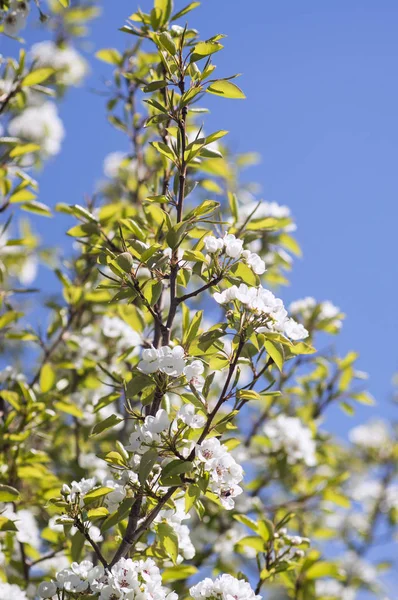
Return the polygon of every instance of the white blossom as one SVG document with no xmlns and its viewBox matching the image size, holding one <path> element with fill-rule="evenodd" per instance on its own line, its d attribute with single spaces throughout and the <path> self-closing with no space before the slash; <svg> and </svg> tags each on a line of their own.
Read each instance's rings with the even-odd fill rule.
<svg viewBox="0 0 398 600">
<path fill-rule="evenodd" d="M 212 492 L 218 496 L 222 505 L 228 510 L 234 509 L 234 498 L 242 493 L 242 489 L 238 484 L 243 480 L 243 470 L 241 466 L 237 464 L 235 460 L 229 453 L 226 447 L 220 444 L 218 438 L 211 438 L 203 441 L 197 448 L 196 455 L 198 460 L 204 464 L 204 468 L 210 475 L 210 479 L 209 486 Z"/>
<path fill-rule="evenodd" d="M 133 176 L 141 180 L 146 176 L 146 169 L 142 166 L 140 166 L 135 158 L 129 158 L 127 154 L 122 152 L 117 151 L 109 154 L 104 160 L 103 166 L 105 175 L 111 179 L 116 179 L 123 175 L 128 176 Z"/>
<path fill-rule="evenodd" d="M 260 596 L 255 594 L 249 583 L 244 580 L 239 580 L 228 574 L 223 574 L 218 577 L 214 581 L 209 578 L 204 579 L 203 581 L 190 588 L 189 592 L 194 600 L 203 600 L 207 598 L 214 600 L 261 600 Z"/>
<path fill-rule="evenodd" d="M 352 429 L 349 433 L 349 438 L 352 443 L 364 449 L 382 452 L 388 448 L 390 437 L 388 428 L 385 422 L 379 419 L 378 419 L 366 424 L 360 425 Z"/>
<path fill-rule="evenodd" d="M 29 12 L 30 8 L 28 0 L 11 0 L 10 2 L 9 9 L 5 15 L 3 23 L 4 33 L 10 36 L 16 36 L 19 32 L 22 29 L 26 26 L 26 22 Z"/>
<path fill-rule="evenodd" d="M 193 404 L 184 404 L 182 408 L 177 412 L 177 418 L 179 419 L 189 427 L 193 429 L 200 429 L 205 425 L 206 421 L 206 417 L 197 413 Z"/>
<path fill-rule="evenodd" d="M 143 350 L 142 360 L 139 364 L 139 369 L 143 372 L 148 374 L 160 371 L 170 376 L 177 377 L 181 376 L 183 374 L 185 366 L 184 349 L 180 346 L 176 346 L 172 348 L 168 346 L 163 346 L 158 349 L 152 348 Z"/>
<path fill-rule="evenodd" d="M 14 584 L 5 583 L 0 581 L 0 600 L 28 600 L 28 596 L 26 594 L 18 585 Z"/>
<path fill-rule="evenodd" d="M 10 135 L 21 138 L 23 140 L 39 144 L 42 152 L 44 156 L 52 156 L 58 154 L 61 148 L 61 143 L 64 137 L 64 128 L 62 122 L 58 116 L 57 109 L 54 103 L 48 101 L 40 106 L 36 106 L 28 107 L 10 121 L 8 129 Z"/>
<path fill-rule="evenodd" d="M 224 245 L 224 243 L 223 239 L 214 237 L 214 236 L 209 235 L 211 236 L 206 236 L 203 241 L 204 241 L 205 247 L 208 253 L 214 253 L 219 251 L 223 249 Z"/>
<path fill-rule="evenodd" d="M 50 581 L 51 582 L 42 582 L 38 587 L 38 593 L 41 598 L 47 599 L 51 598 L 56 594 L 57 590 L 57 586 L 54 582 Z"/>
<path fill-rule="evenodd" d="M 316 445 L 311 432 L 308 428 L 303 425 L 300 419 L 293 417 L 286 416 L 281 414 L 264 425 L 264 435 L 269 438 L 272 446 L 273 451 L 277 452 L 283 450 L 286 454 L 288 463 L 293 464 L 302 461 L 310 467 L 315 466 L 317 462 L 316 457 Z"/>
<path fill-rule="evenodd" d="M 238 239 L 232 234 L 225 234 L 223 239 L 225 250 L 226 255 L 232 258 L 239 258 L 242 252 L 243 246 L 243 241 Z"/>
<path fill-rule="evenodd" d="M 247 286 L 245 283 L 238 286 L 234 285 L 220 293 L 216 292 L 213 296 L 217 303 L 222 304 L 226 304 L 234 300 L 238 300 L 241 304 L 257 316 L 267 318 L 263 325 L 257 328 L 257 332 L 266 332 L 268 331 L 282 333 L 291 339 L 296 340 L 304 339 L 308 336 L 308 332 L 302 325 L 297 323 L 289 317 L 281 299 L 275 297 L 273 293 L 261 286 L 257 288 Z"/>
<path fill-rule="evenodd" d="M 72 47 L 67 45 L 63 46 L 59 46 L 50 40 L 46 40 L 33 45 L 31 49 L 31 57 L 35 62 L 35 67 L 41 68 L 46 67 L 52 68 L 57 71 L 57 78 L 58 82 L 67 85 L 78 85 L 87 73 L 88 67 L 86 62 L 80 54 Z"/>
</svg>

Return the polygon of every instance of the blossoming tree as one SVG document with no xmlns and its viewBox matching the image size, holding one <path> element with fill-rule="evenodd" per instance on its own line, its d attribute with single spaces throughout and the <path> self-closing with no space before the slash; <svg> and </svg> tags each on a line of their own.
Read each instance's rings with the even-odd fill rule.
<svg viewBox="0 0 398 600">
<path fill-rule="evenodd" d="M 379 598 L 387 594 L 377 572 L 389 566 L 365 559 L 375 543 L 392 538 L 397 518 L 397 444 L 391 427 L 380 420 L 352 429 L 350 445 L 334 439 L 322 424 L 329 406 L 339 404 L 344 414 L 353 412 L 355 403 L 373 403 L 363 389 L 354 351 L 341 358 L 332 351 L 314 351 L 318 340 L 339 333 L 344 315 L 330 302 L 304 298 L 287 307 L 271 290 L 284 283 L 294 255 L 300 253 L 289 208 L 258 200 L 239 181 L 239 171 L 253 159 L 251 155 L 232 156 L 224 142 L 227 131 L 205 132 L 203 123 L 207 94 L 232 99 L 245 98 L 234 76 L 216 76 L 213 55 L 222 49 L 222 34 L 204 41 L 186 22 L 198 1 L 175 11 L 172 0 L 156 0 L 150 13 L 135 12 L 121 29 L 131 44 L 124 54 L 112 47 L 99 51 L 96 57 L 109 64 L 108 121 L 125 136 L 129 151 L 107 156 L 101 190 L 85 204 L 55 205 L 55 212 L 66 213 L 75 221 L 67 234 L 76 241 L 68 259 L 45 249 L 20 210 L 53 217 L 53 211 L 38 200 L 35 168 L 60 151 L 64 132 L 56 101 L 86 76 L 86 62 L 74 46 L 75 39 L 87 35 L 86 23 L 98 14 L 97 2 L 50 0 L 48 14 L 38 1 L 1 0 L 1 34 L 17 38 L 28 22 L 40 20 L 51 35 L 17 57 L 1 57 L 0 88 L 1 137 L 0 270 L 2 281 L 0 324 L 1 352 L 10 358 L 0 377 L 0 600 L 35 598 L 117 600 L 293 598 L 297 600 L 356 598 L 364 588 Z M 45 302 L 49 325 L 44 333 L 28 325 L 30 287 L 41 260 L 51 265 L 59 281 L 60 295 Z"/>
</svg>

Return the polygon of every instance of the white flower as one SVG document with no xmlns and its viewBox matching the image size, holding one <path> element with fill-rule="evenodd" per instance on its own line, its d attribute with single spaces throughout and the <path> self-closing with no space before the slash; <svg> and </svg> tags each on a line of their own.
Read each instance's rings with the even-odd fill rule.
<svg viewBox="0 0 398 600">
<path fill-rule="evenodd" d="M 225 246 L 225 252 L 229 257 L 234 258 L 239 258 L 242 252 L 243 246 L 243 241 L 238 239 L 232 234 L 225 234 L 223 241 Z"/>
<path fill-rule="evenodd" d="M 87 73 L 87 63 L 77 51 L 73 47 L 67 46 L 59 46 L 52 41 L 48 40 L 34 44 L 31 49 L 31 57 L 35 62 L 35 66 L 40 68 L 47 67 L 52 68 L 58 72 L 57 76 L 57 80 L 64 85 L 78 85 Z"/>
<path fill-rule="evenodd" d="M 228 574 L 221 575 L 214 581 L 208 578 L 190 588 L 189 592 L 194 600 L 202 600 L 209 598 L 216 600 L 261 600 L 261 597 L 255 594 L 249 583 L 244 580 L 239 580 Z"/>
<path fill-rule="evenodd" d="M 94 477 L 88 479 L 84 478 L 79 481 L 72 481 L 71 485 L 64 484 L 62 488 L 62 492 L 65 496 L 68 503 L 74 504 L 78 502 L 80 507 L 84 507 L 84 502 L 83 498 L 87 493 L 96 487 L 97 483 L 96 478 Z"/>
<path fill-rule="evenodd" d="M 57 587 L 55 583 L 53 582 L 42 582 L 38 587 L 38 593 L 40 597 L 46 599 L 51 598 L 55 595 L 57 591 Z"/>
<path fill-rule="evenodd" d="M 286 453 L 288 464 L 294 464 L 302 460 L 307 465 L 311 467 L 316 465 L 316 445 L 312 437 L 311 431 L 301 423 L 299 418 L 285 416 L 281 414 L 269 422 L 264 427 L 264 434 L 270 439 L 273 451 L 277 452 L 282 450 Z"/>
<path fill-rule="evenodd" d="M 187 378 L 188 382 L 196 388 L 203 388 L 204 382 L 203 378 L 201 376 L 204 371 L 204 367 L 203 363 L 199 360 L 194 360 L 191 364 L 186 366 L 184 369 L 184 374 Z"/>
<path fill-rule="evenodd" d="M 170 424 L 167 412 L 163 409 L 159 409 L 154 417 L 150 415 L 146 417 L 142 426 L 137 428 L 129 437 L 129 445 L 125 448 L 132 452 L 141 452 L 145 451 L 144 444 L 149 445 L 159 440 L 159 435 L 168 428 Z"/>
<path fill-rule="evenodd" d="M 122 152 L 117 151 L 109 154 L 104 160 L 103 166 L 105 175 L 111 179 L 116 179 L 121 176 L 132 176 L 142 180 L 146 174 L 146 169 L 138 164 L 137 160 L 129 158 L 127 154 Z"/>
<path fill-rule="evenodd" d="M 225 451 L 217 438 L 210 438 L 205 440 L 198 446 L 197 451 L 197 458 L 202 461 L 211 465 L 213 460 L 222 456 Z"/>
<path fill-rule="evenodd" d="M 286 336 L 295 341 L 305 339 L 309 334 L 303 325 L 298 323 L 294 319 L 290 318 L 284 322 L 284 332 Z"/>
<path fill-rule="evenodd" d="M 4 33 L 10 36 L 16 36 L 19 32 L 22 29 L 26 26 L 26 22 L 30 9 L 28 0 L 11 0 L 9 7 L 9 9 L 5 15 L 3 23 Z"/>
<path fill-rule="evenodd" d="M 367 424 L 360 425 L 352 429 L 349 433 L 349 438 L 352 443 L 362 448 L 370 450 L 379 451 L 379 452 L 387 449 L 390 442 L 390 436 L 388 428 L 385 422 L 381 420 L 375 420 Z"/>
<path fill-rule="evenodd" d="M 229 288 L 228 288 L 221 293 L 216 292 L 213 297 L 214 297 L 215 301 L 220 304 L 225 304 L 231 301 L 236 299 L 237 295 L 237 292 L 238 288 L 234 285 Z"/>
<path fill-rule="evenodd" d="M 223 239 L 214 237 L 214 236 L 209 235 L 211 236 L 206 236 L 203 241 L 204 241 L 205 247 L 208 253 L 214 253 L 219 251 L 223 249 L 224 245 L 224 243 Z"/>
<path fill-rule="evenodd" d="M 202 415 L 196 413 L 195 408 L 192 404 L 184 404 L 182 408 L 178 412 L 177 417 L 192 429 L 197 429 L 201 428 L 205 425 L 206 421 L 206 417 Z"/>
<path fill-rule="evenodd" d="M 35 518 L 31 511 L 27 509 L 23 509 L 16 512 L 12 509 L 12 505 L 8 505 L 4 511 L 2 511 L 1 515 L 15 522 L 16 528 L 17 526 L 16 540 L 21 543 L 28 544 L 37 549 L 40 547 L 41 542 L 39 529 Z"/>
<path fill-rule="evenodd" d="M 139 369 L 143 372 L 148 374 L 156 372 L 158 370 L 170 376 L 177 377 L 181 376 L 183 374 L 185 366 L 184 350 L 180 345 L 173 348 L 167 346 L 163 346 L 158 349 L 153 348 L 144 350 L 142 356 L 142 360 L 139 364 Z"/>
<path fill-rule="evenodd" d="M 56 105 L 49 101 L 40 106 L 28 107 L 18 115 L 11 120 L 8 127 L 9 134 L 27 141 L 39 144 L 42 152 L 44 156 L 52 156 L 59 153 L 64 135 L 64 127 L 58 115 Z"/>
<path fill-rule="evenodd" d="M 204 469 L 210 473 L 210 481 L 209 483 L 211 491 L 218 496 L 222 505 L 228 510 L 234 509 L 234 498 L 242 493 L 242 489 L 238 484 L 243 478 L 243 470 L 241 466 L 237 464 L 235 460 L 229 453 L 226 447 L 221 445 L 217 438 L 210 438 L 202 442 L 197 448 L 196 456 L 198 460 L 204 463 Z"/>
<path fill-rule="evenodd" d="M 257 254 L 248 250 L 244 250 L 242 253 L 242 256 L 246 261 L 253 271 L 255 273 L 259 275 L 263 274 L 266 270 L 266 266 L 264 260 Z"/>
</svg>

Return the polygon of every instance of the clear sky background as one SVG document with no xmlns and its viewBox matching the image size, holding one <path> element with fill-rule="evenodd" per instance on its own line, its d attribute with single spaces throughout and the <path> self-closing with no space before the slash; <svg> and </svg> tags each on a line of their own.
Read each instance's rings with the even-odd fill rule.
<svg viewBox="0 0 398 600">
<path fill-rule="evenodd" d="M 225 50 L 215 57 L 220 77 L 243 72 L 239 84 L 248 96 L 246 102 L 209 98 L 212 113 L 206 117 L 206 132 L 227 128 L 230 132 L 229 141 L 236 152 L 256 151 L 262 155 L 262 163 L 248 172 L 246 176 L 262 185 L 261 198 L 289 205 L 298 225 L 297 236 L 305 256 L 295 263 L 290 287 L 279 292 L 286 302 L 310 294 L 319 300 L 330 299 L 348 315 L 342 331 L 335 343 L 341 354 L 352 349 L 360 352 L 359 367 L 370 374 L 369 388 L 378 401 L 377 412 L 392 418 L 395 409 L 390 402 L 392 390 L 391 379 L 398 366 L 395 339 L 397 332 L 397 266 L 398 172 L 397 165 L 398 127 L 397 38 L 398 4 L 397 0 L 245 0 L 203 0 L 201 7 L 189 15 L 190 23 L 200 31 L 203 39 L 217 33 L 226 33 Z M 105 99 L 91 91 L 103 89 L 103 79 L 111 73 L 109 67 L 91 58 L 91 75 L 82 88 L 71 90 L 60 108 L 67 132 L 61 154 L 49 163 L 39 178 L 41 187 L 40 200 L 52 206 L 57 202 L 82 203 L 84 194 L 91 193 L 102 174 L 102 161 L 110 151 L 127 150 L 127 141 L 107 123 L 104 109 Z M 117 30 L 137 7 L 136 0 L 103 0 L 103 16 L 92 24 L 92 51 L 105 47 L 125 48 L 133 39 Z M 68 221 L 59 216 L 53 223 L 46 219 L 34 219 L 45 243 L 69 244 L 64 234 Z M 346 425 L 335 413 L 330 426 L 338 433 L 344 433 L 357 419 Z M 49 291 L 56 281 L 51 273 L 42 270 L 39 281 Z M 17 43 L 0 41 L 0 52 L 17 51 Z M 375 413 L 374 409 L 361 408 L 358 416 L 363 419 Z M 41 31 L 27 35 L 28 43 L 43 37 Z M 141 0 L 141 9 L 148 10 L 153 2 Z M 176 0 L 179 9 L 189 2 Z"/>
</svg>

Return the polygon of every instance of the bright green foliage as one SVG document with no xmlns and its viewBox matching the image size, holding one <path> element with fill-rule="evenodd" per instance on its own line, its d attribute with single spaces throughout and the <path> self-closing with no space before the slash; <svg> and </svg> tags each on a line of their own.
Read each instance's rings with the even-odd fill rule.
<svg viewBox="0 0 398 600">
<path fill-rule="evenodd" d="M 251 198 L 252 187 L 240 184 L 240 171 L 258 160 L 255 155 L 232 155 L 225 130 L 205 131 L 206 93 L 229 99 L 245 99 L 234 75 L 215 77 L 215 65 L 223 34 L 204 41 L 185 21 L 200 2 L 176 9 L 171 0 L 155 0 L 151 13 L 134 12 L 123 27 L 128 49 L 104 48 L 95 57 L 107 64 L 112 83 L 106 109 L 109 123 L 128 141 L 130 150 L 124 156 L 110 155 L 105 162 L 106 181 L 87 205 L 57 203 L 53 212 L 41 202 L 34 172 L 58 147 L 46 147 L 49 138 L 35 139 L 16 121 L 31 109 L 31 93 L 58 99 L 73 85 L 71 71 L 40 65 L 25 54 L 3 60 L 1 77 L 10 81 L 7 89 L 0 88 L 0 108 L 6 129 L 20 133 L 1 137 L 0 206 L 1 352 L 13 364 L 0 375 L 0 593 L 6 581 L 24 590 L 53 579 L 64 564 L 89 559 L 109 570 L 122 558 L 153 559 L 161 571 L 163 583 L 183 600 L 202 572 L 227 573 L 250 584 L 263 598 L 279 597 L 299 600 L 353 598 L 364 588 L 381 598 L 384 592 L 364 558 L 382 531 L 387 540 L 394 533 L 398 517 L 396 493 L 397 445 L 395 434 L 382 422 L 352 431 L 350 445 L 329 435 L 325 418 L 329 409 L 340 410 L 340 419 L 349 419 L 358 404 L 374 403 L 363 387 L 354 351 L 341 358 L 330 349 L 327 336 L 338 334 L 344 315 L 333 305 L 308 298 L 292 304 L 287 315 L 282 302 L 265 289 L 286 284 L 293 256 L 301 256 L 289 209 Z M 53 1 L 48 25 L 62 41 L 55 52 L 87 33 L 86 23 L 98 14 L 96 3 Z M 79 248 L 67 257 L 43 246 L 20 210 L 55 219 L 61 213 L 71 218 L 66 234 Z M 43 304 L 48 324 L 46 331 L 29 325 L 29 298 L 42 298 L 29 286 L 37 262 L 52 267 L 60 286 Z M 60 600 L 98 598 L 100 593 L 88 585 L 74 594 L 65 588 L 51 596 Z M 1 4 L 4 33 L 8 2 Z"/>
</svg>

